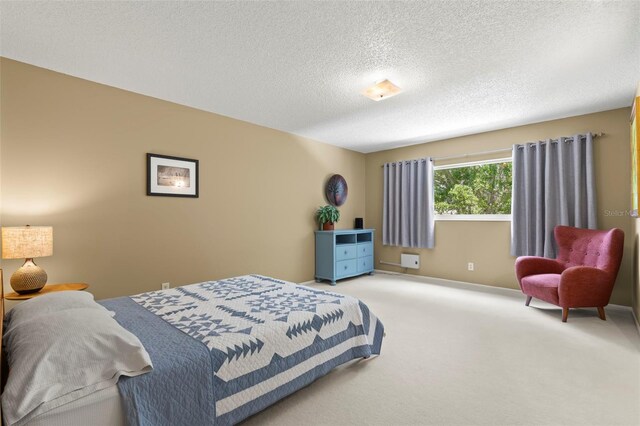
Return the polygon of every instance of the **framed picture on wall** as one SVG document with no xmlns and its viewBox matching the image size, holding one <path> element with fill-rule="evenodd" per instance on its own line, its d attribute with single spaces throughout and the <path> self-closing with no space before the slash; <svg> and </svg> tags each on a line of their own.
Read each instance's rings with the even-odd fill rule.
<svg viewBox="0 0 640 426">
<path fill-rule="evenodd" d="M 154 196 L 190 197 L 197 198 L 199 195 L 199 160 L 147 153 L 147 195 Z"/>
</svg>

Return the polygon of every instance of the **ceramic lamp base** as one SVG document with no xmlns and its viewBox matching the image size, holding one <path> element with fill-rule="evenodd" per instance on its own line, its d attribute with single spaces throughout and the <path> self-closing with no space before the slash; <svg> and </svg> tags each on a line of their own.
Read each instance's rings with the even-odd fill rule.
<svg viewBox="0 0 640 426">
<path fill-rule="evenodd" d="M 34 263 L 32 259 L 26 259 L 22 267 L 17 270 L 11 277 L 10 282 L 11 286 L 16 293 L 21 294 L 35 293 L 41 290 L 47 282 L 47 275 L 45 271 Z"/>
</svg>

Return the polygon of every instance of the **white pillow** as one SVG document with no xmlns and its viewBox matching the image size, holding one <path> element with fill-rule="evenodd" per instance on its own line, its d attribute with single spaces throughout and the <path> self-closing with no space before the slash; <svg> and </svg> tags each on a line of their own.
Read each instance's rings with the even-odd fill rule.
<svg viewBox="0 0 640 426">
<path fill-rule="evenodd" d="M 62 291 L 58 292 L 44 294 L 25 301 L 12 308 L 7 314 L 7 321 L 9 326 L 12 327 L 48 314 L 70 309 L 86 308 L 102 310 L 106 312 L 110 312 L 105 308 L 94 301 L 94 297 L 91 293 L 82 291 Z M 112 312 L 111 316 L 116 315 Z"/>
<path fill-rule="evenodd" d="M 123 328 L 111 317 L 109 311 L 92 308 L 75 308 L 47 314 L 14 326 L 11 324 L 3 339 L 9 364 L 9 375 L 2 397 L 2 407 L 5 423 L 9 425 L 24 423 L 33 417 L 97 391 L 115 384 L 121 375 L 134 376 L 149 372 L 152 368 L 150 357 L 136 336 Z"/>
</svg>

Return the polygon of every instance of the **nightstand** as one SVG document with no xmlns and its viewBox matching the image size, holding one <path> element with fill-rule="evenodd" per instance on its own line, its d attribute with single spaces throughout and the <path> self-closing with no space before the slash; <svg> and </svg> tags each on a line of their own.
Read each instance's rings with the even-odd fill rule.
<svg viewBox="0 0 640 426">
<path fill-rule="evenodd" d="M 25 300 L 30 299 L 37 296 L 49 293 L 63 291 L 79 291 L 87 289 L 89 285 L 85 283 L 64 283 L 60 284 L 56 284 L 46 285 L 39 291 L 34 293 L 24 294 L 13 293 L 9 293 L 5 295 L 5 299 L 10 300 Z"/>
</svg>

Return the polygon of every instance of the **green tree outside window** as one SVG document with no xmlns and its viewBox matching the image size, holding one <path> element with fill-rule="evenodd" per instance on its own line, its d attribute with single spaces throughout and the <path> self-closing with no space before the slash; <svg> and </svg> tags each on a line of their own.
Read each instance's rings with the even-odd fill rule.
<svg viewBox="0 0 640 426">
<path fill-rule="evenodd" d="M 436 214 L 452 215 L 463 214 L 472 214 L 476 215 L 489 214 L 511 214 L 512 176 L 512 162 L 504 162 L 443 169 L 435 169 L 434 174 L 434 193 Z"/>
</svg>

